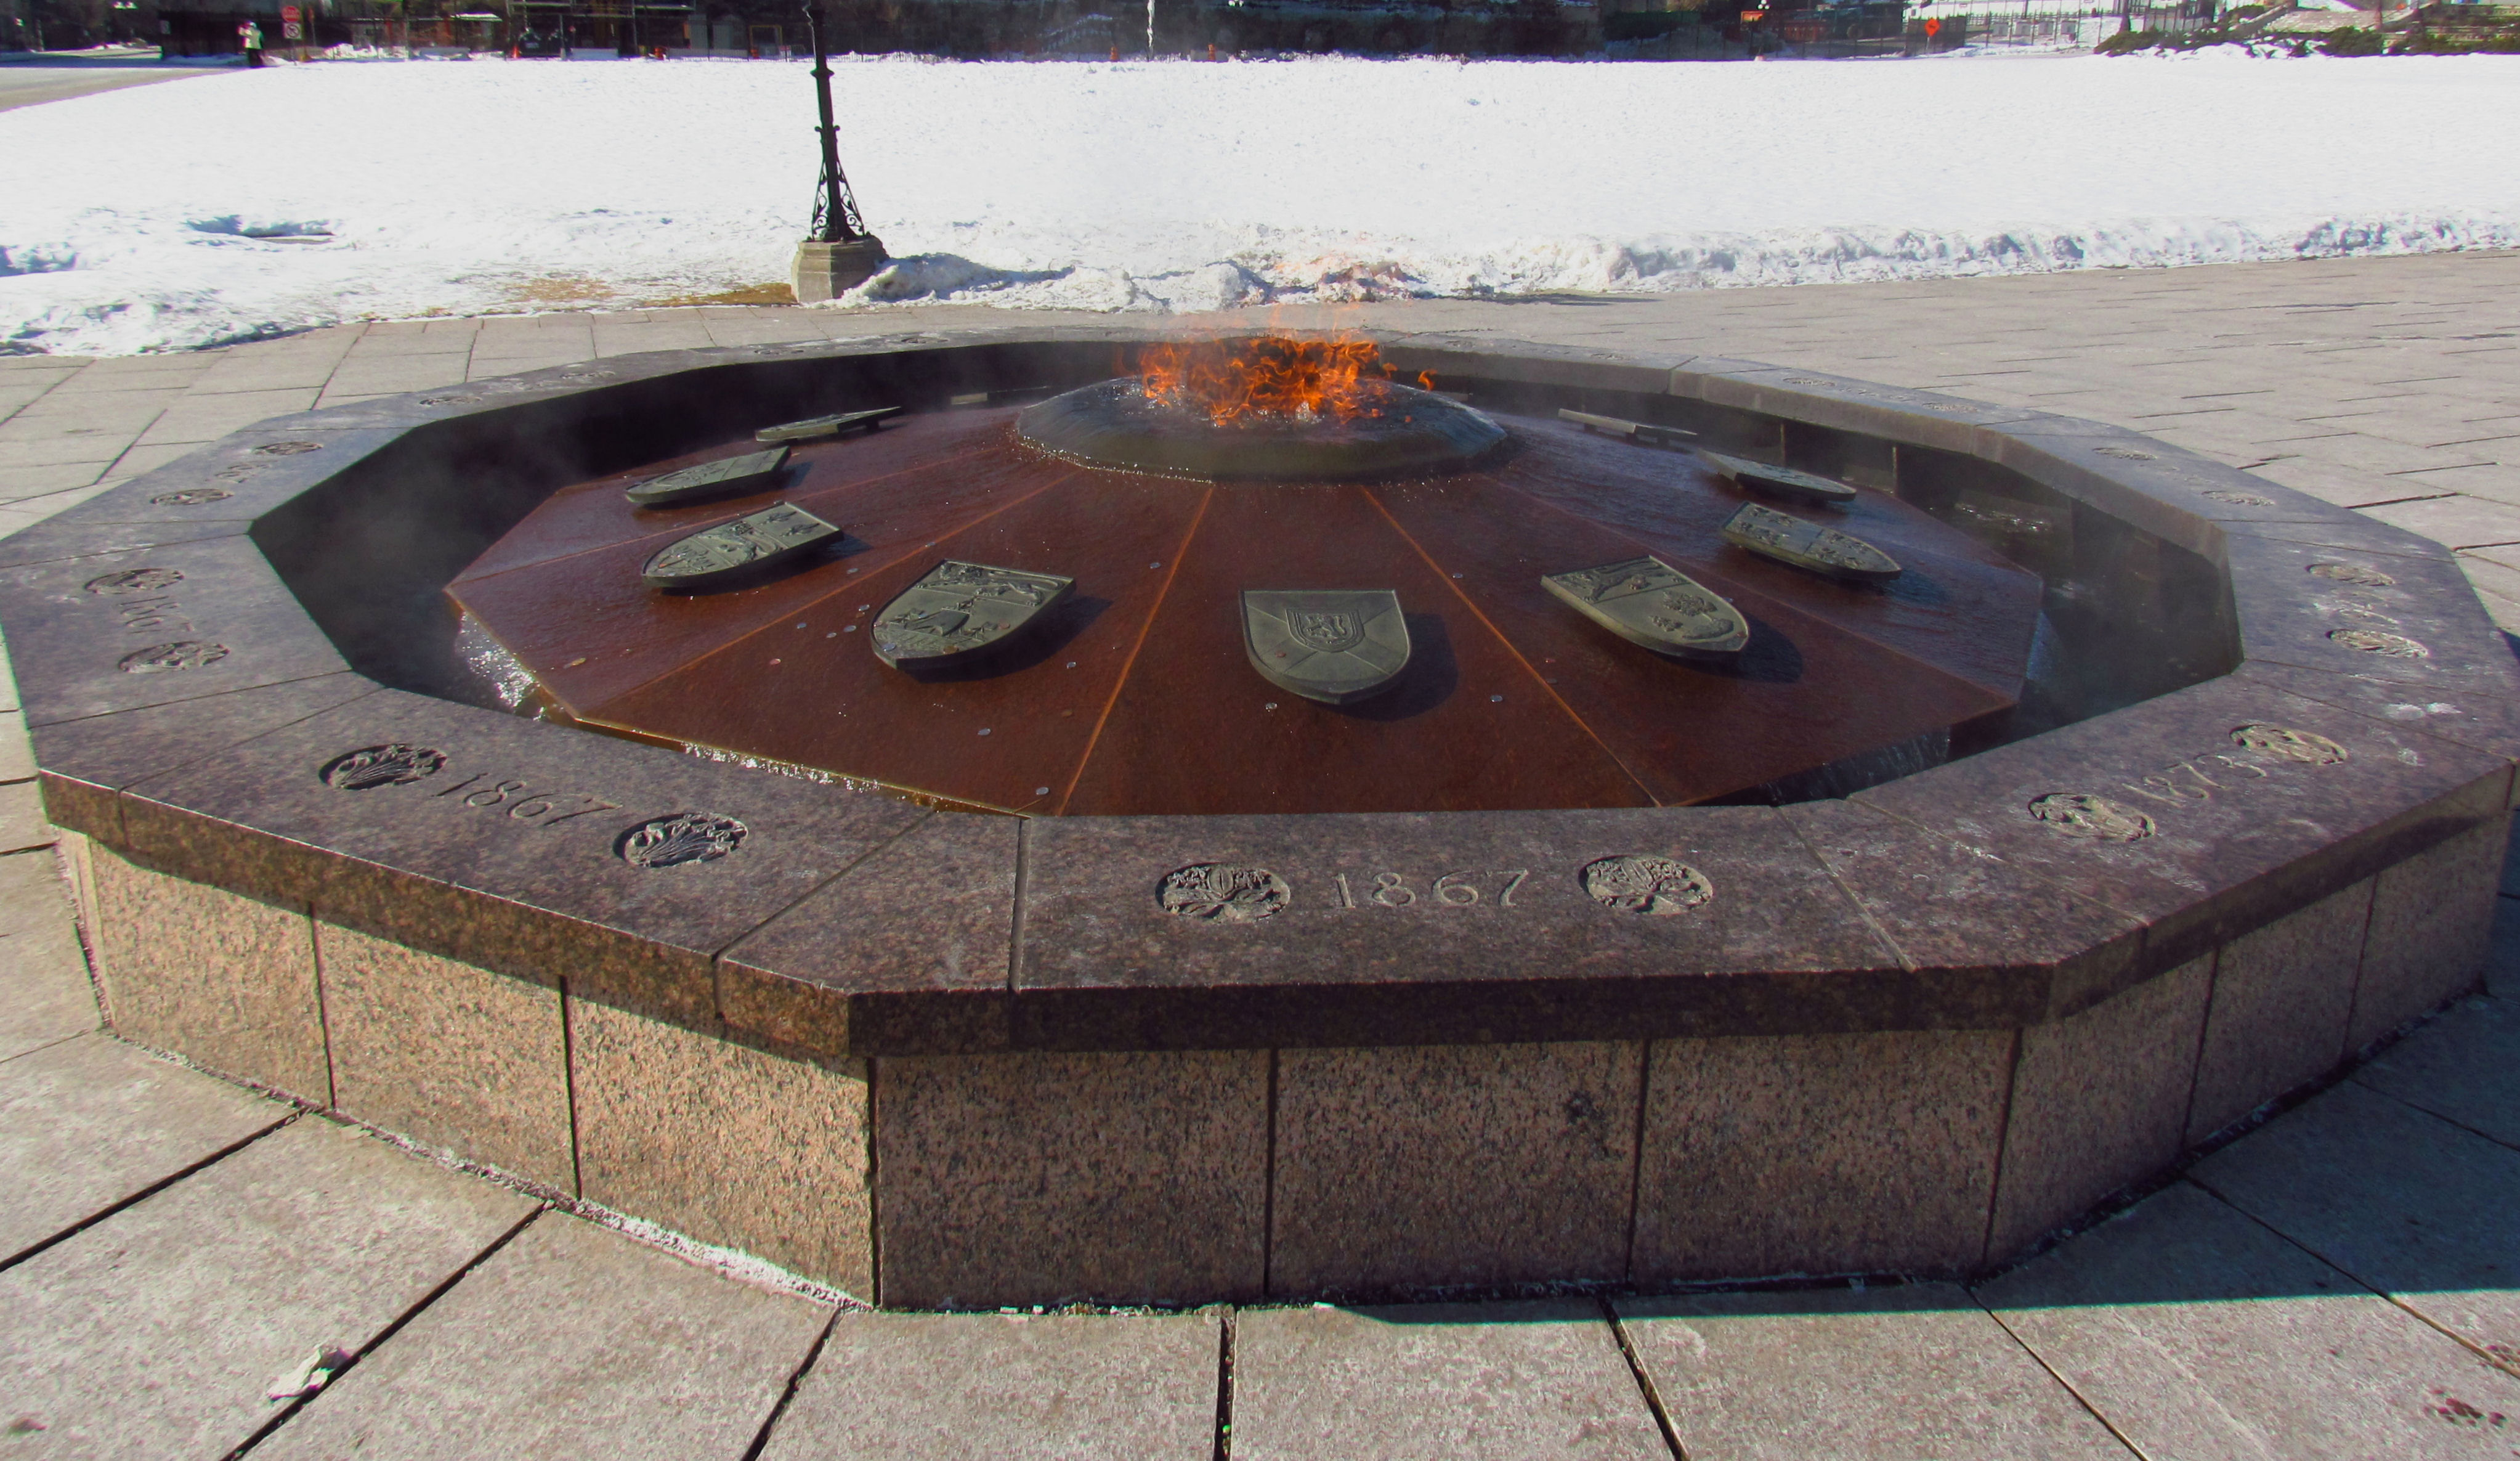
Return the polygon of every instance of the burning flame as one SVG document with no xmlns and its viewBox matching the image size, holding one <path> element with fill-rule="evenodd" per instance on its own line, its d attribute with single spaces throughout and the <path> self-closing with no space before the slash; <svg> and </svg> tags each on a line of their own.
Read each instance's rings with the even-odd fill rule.
<svg viewBox="0 0 2520 1461">
<path fill-rule="evenodd" d="M 1379 414 L 1379 405 L 1363 387 L 1368 382 L 1395 377 L 1396 368 L 1381 360 L 1374 342 L 1360 339 L 1306 340 L 1269 337 L 1238 342 L 1215 341 L 1150 347 L 1141 355 L 1141 387 L 1148 399 L 1169 406 L 1205 412 L 1217 425 L 1248 423 L 1261 418 L 1324 419 L 1340 422 Z M 1418 385 L 1431 388 L 1431 376 L 1420 373 Z"/>
</svg>

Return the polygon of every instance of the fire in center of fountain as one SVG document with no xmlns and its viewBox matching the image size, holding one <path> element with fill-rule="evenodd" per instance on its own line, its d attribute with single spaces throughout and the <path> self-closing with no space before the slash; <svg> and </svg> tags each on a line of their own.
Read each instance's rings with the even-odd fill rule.
<svg viewBox="0 0 2520 1461">
<path fill-rule="evenodd" d="M 1024 410 L 1016 423 L 1021 440 L 1058 456 L 1099 467 L 1220 481 L 1353 480 L 1428 475 L 1467 467 L 1495 452 L 1508 439 L 1505 430 L 1481 412 L 1439 394 L 1392 380 L 1371 342 L 1266 339 L 1162 347 L 1146 353 L 1140 373 L 1064 393 Z"/>
</svg>

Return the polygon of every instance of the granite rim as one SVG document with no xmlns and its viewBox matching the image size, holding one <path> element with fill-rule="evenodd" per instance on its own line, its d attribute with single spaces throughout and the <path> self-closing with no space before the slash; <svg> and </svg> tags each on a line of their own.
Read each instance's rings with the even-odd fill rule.
<svg viewBox="0 0 2520 1461">
<path fill-rule="evenodd" d="M 1569 407 L 1697 429 L 1703 440 L 1890 490 L 2003 546 L 2048 579 L 2056 633 L 2093 662 L 2061 668 L 2006 735 L 1973 730 L 1946 763 L 1821 800 L 1643 810 L 1014 820 L 922 807 L 836 778 L 802 778 L 517 716 L 463 659 L 439 589 L 553 488 L 848 401 L 924 409 L 1108 378 L 1161 331 L 1086 327 L 959 331 L 623 356 L 272 419 L 112 489 L 0 546 L 0 598 L 50 818 L 146 866 L 257 898 L 290 900 L 339 926 L 803 1058 L 1041 1052 L 1208 1050 L 2015 1028 L 2062 1020 L 2509 811 L 2520 742 L 2520 682 L 2507 645 L 2437 544 L 2119 428 L 1763 363 L 1423 335 L 1380 337 L 1392 364 L 1515 415 Z"/>
</svg>

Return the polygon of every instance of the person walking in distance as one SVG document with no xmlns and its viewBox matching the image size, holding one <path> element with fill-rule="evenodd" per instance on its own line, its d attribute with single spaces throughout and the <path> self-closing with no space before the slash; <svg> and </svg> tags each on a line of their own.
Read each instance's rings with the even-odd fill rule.
<svg viewBox="0 0 2520 1461">
<path fill-rule="evenodd" d="M 249 20 L 239 26 L 239 33 L 248 68 L 258 68 L 264 65 L 263 52 L 263 36 L 257 23 Z"/>
</svg>

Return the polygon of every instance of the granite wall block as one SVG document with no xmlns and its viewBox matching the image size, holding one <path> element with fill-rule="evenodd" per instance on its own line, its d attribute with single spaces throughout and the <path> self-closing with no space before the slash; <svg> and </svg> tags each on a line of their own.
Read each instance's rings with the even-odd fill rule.
<svg viewBox="0 0 2520 1461">
<path fill-rule="evenodd" d="M 2212 978 L 2213 956 L 2200 957 L 2066 1020 L 2024 1029 L 2014 1074 L 1986 1260 L 1997 1264 L 2018 1255 L 2040 1236 L 2081 1214 L 2103 1197 L 2164 1168 L 2182 1148 Z"/>
<path fill-rule="evenodd" d="M 2365 880 L 2227 944 L 2219 951 L 2185 1139 L 2191 1145 L 2242 1117 L 2262 1103 L 2329 1072 L 2342 1056 L 2375 879 Z"/>
<path fill-rule="evenodd" d="M 1269 1289 L 1277 1296 L 1303 1296 L 1573 1279 L 1617 1280 L 1625 1270 L 1642 1046 L 1635 1041 L 1288 1050 L 1280 1054 Z"/>
<path fill-rule="evenodd" d="M 2453 837 L 2381 873 L 2377 878 L 2347 1040 L 2348 1050 L 2359 1050 L 2480 982 L 2487 962 L 2497 896 L 2508 839 L 2507 818 L 2497 818 Z"/>
<path fill-rule="evenodd" d="M 792 1059 L 572 996 L 568 1002 L 583 1193 L 588 1198 L 712 1244 L 737 1248 L 869 1300 L 875 1298 L 872 1208 L 869 1177 L 868 1084 L 862 1061 Z"/>
<path fill-rule="evenodd" d="M 567 1194 L 576 1191 L 560 991 L 337 927 L 318 919 L 315 936 L 334 1071 L 336 1108 L 353 1119 Z"/>
<path fill-rule="evenodd" d="M 2010 1031 L 1905 1031 L 1872 1033 L 1666 1040 L 1650 1047 L 1632 1274 L 1640 1282 L 1805 1272 L 1960 1271 L 1976 1264 L 1982 1251 L 2015 1035 Z"/>
<path fill-rule="evenodd" d="M 875 1148 L 881 1231 L 880 1301 L 895 1306 L 988 1307 L 1088 1299 L 1115 1302 L 1255 1300 L 1262 1293 L 1269 1058 L 1265 1050 L 1105 1054 L 1025 1054 L 883 1058 L 875 1063 Z"/>
<path fill-rule="evenodd" d="M 88 855 L 96 913 L 90 936 L 112 1029 L 137 1043 L 174 1051 L 213 1071 L 271 1087 L 322 1107 L 333 1104 L 309 914 L 302 904 L 266 902 L 168 875 L 127 860 L 104 845 L 91 845 Z"/>
</svg>

